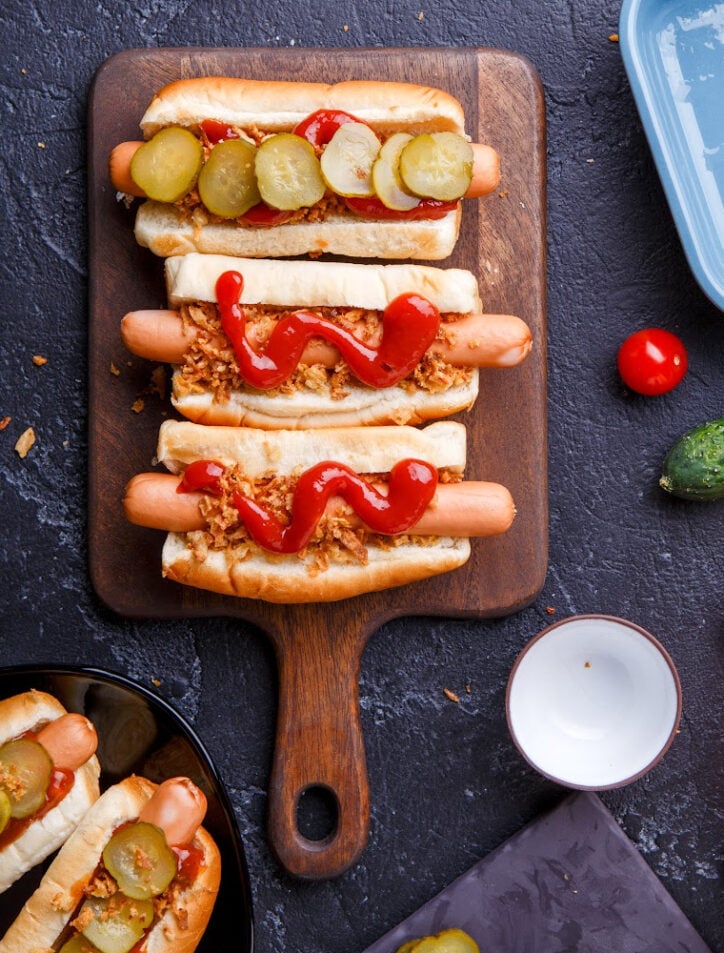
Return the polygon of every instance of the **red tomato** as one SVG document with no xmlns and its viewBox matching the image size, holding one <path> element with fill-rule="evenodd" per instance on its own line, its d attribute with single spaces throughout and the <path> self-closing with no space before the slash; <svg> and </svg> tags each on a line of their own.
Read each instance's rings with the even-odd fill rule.
<svg viewBox="0 0 724 953">
<path fill-rule="evenodd" d="M 681 382 L 687 372 L 688 364 L 687 352 L 683 343 L 676 335 L 663 329 L 649 328 L 635 332 L 624 341 L 618 352 L 617 361 L 618 370 L 623 381 L 633 391 L 648 396 L 656 396 L 672 390 Z"/>
</svg>

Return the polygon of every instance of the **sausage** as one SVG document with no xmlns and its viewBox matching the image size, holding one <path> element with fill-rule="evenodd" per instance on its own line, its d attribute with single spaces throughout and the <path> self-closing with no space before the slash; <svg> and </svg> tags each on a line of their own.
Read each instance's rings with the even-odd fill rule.
<svg viewBox="0 0 724 953">
<path fill-rule="evenodd" d="M 485 144 L 473 143 L 472 147 L 473 151 L 473 170 L 471 182 L 464 198 L 477 198 L 490 194 L 500 185 L 500 158 L 496 150 Z M 131 162 L 137 150 L 143 145 L 143 141 L 125 141 L 114 147 L 109 158 L 109 176 L 114 188 L 119 192 L 139 198 L 145 198 L 145 192 L 134 181 L 131 175 Z"/>
<path fill-rule="evenodd" d="M 95 753 L 98 743 L 98 737 L 94 726 L 85 716 L 75 713 L 68 713 L 50 722 L 38 732 L 36 739 L 47 751 L 55 767 L 74 771 L 81 767 Z"/>
<path fill-rule="evenodd" d="M 188 777 L 175 777 L 162 782 L 142 809 L 138 820 L 153 824 L 163 830 L 169 846 L 180 846 L 190 843 L 204 819 L 207 808 L 207 799 L 203 792 Z"/>
<path fill-rule="evenodd" d="M 465 482 L 439 485 L 432 502 L 420 521 L 409 531 L 416 535 L 449 536 L 492 536 L 505 532 L 510 526 L 516 513 L 511 493 L 500 484 L 480 481 Z M 133 477 L 127 485 L 123 502 L 126 517 L 134 524 L 174 532 L 187 532 L 204 528 L 206 522 L 198 507 L 203 493 L 177 493 L 180 478 L 172 474 L 144 473 Z M 328 502 L 326 512 L 332 515 L 342 505 L 339 497 L 332 497 Z M 364 525 L 356 515 L 348 516 L 353 527 Z"/>
<path fill-rule="evenodd" d="M 530 328 L 523 320 L 513 315 L 470 314 L 448 325 L 446 339 L 434 341 L 427 351 L 428 355 L 435 355 L 456 366 L 467 367 L 511 367 L 521 363 L 530 352 L 532 345 Z M 121 337 L 125 346 L 131 353 L 149 360 L 175 364 L 182 362 L 197 333 L 193 325 L 183 323 L 178 312 L 171 310 L 140 310 L 127 313 L 121 321 Z M 333 345 L 318 339 L 309 342 L 302 356 L 302 362 L 332 368 L 340 361 L 340 353 Z M 252 325 L 250 340 L 253 347 L 260 349 L 265 342 L 259 335 L 254 336 Z M 371 346 L 378 346 L 380 334 L 365 342 Z"/>
</svg>

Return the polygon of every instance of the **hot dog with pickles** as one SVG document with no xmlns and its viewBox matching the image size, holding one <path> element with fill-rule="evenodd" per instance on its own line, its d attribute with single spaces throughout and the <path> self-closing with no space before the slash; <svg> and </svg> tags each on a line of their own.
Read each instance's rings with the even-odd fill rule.
<svg viewBox="0 0 724 953">
<path fill-rule="evenodd" d="M 66 842 L 0 943 L 0 953 L 26 953 L 30 950 L 52 950 L 61 953 L 121 953 L 143 949 L 155 953 L 190 953 L 197 947 L 211 915 L 220 884 L 221 866 L 219 849 L 202 824 L 208 807 L 205 795 L 189 778 L 175 777 L 156 784 L 141 776 L 132 776 L 107 789 L 86 814 L 72 836 Z"/>
<path fill-rule="evenodd" d="M 493 147 L 468 141 L 461 104 L 444 90 L 408 83 L 357 80 L 332 84 L 251 80 L 225 77 L 200 77 L 173 82 L 157 93 L 139 122 L 145 140 L 120 143 L 109 156 L 110 181 L 122 196 L 146 198 L 136 214 L 135 232 L 138 242 L 162 257 L 194 251 L 260 257 L 329 253 L 351 257 L 442 260 L 452 252 L 459 232 L 462 199 L 487 195 L 499 187 L 501 158 Z"/>
<path fill-rule="evenodd" d="M 98 741 L 94 725 L 82 715 L 68 712 L 58 699 L 46 692 L 33 689 L 0 701 L 0 892 L 5 890 L 26 872 L 41 862 L 60 846 L 75 828 L 87 808 L 98 798 L 100 766 L 95 753 Z"/>
</svg>

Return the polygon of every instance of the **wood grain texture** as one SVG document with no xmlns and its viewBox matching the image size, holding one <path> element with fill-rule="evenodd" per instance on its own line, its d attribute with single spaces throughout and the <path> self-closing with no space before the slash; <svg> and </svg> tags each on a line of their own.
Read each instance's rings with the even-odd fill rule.
<svg viewBox="0 0 724 953">
<path fill-rule="evenodd" d="M 369 803 L 357 698 L 359 662 L 367 639 L 383 622 L 400 615 L 496 618 L 526 607 L 541 590 L 546 573 L 548 536 L 545 278 L 545 137 L 543 96 L 538 74 L 524 57 L 494 49 L 361 49 L 357 50 L 199 49 L 128 50 L 107 60 L 96 74 L 89 102 L 89 552 L 91 577 L 98 596 L 116 613 L 134 618 L 239 617 L 262 627 L 274 644 L 280 675 L 280 701 L 269 807 L 269 837 L 278 859 L 289 872 L 304 878 L 334 877 L 359 858 L 367 840 Z M 163 262 L 134 243 L 133 212 L 117 201 L 107 177 L 107 156 L 117 142 L 138 137 L 138 121 L 155 91 L 171 80 L 198 75 L 223 75 L 332 82 L 353 77 L 412 81 L 445 88 L 464 103 L 467 131 L 475 141 L 491 143 L 502 155 L 502 190 L 482 201 L 465 203 L 459 244 L 449 260 L 434 265 L 468 268 L 478 276 L 485 311 L 519 314 L 533 329 L 534 351 L 518 369 L 481 371 L 480 397 L 472 411 L 457 417 L 469 427 L 467 478 L 502 482 L 511 490 L 518 510 L 512 529 L 502 537 L 474 541 L 471 559 L 460 570 L 416 584 L 327 605 L 285 607 L 219 596 L 164 581 L 159 573 L 163 534 L 126 524 L 120 505 L 125 484 L 135 473 L 152 468 L 159 423 L 172 413 L 169 402 L 150 391 L 151 366 L 126 354 L 119 337 L 119 320 L 127 310 L 164 307 Z M 337 832 L 325 842 L 307 842 L 296 829 L 296 802 L 305 787 L 328 786 L 340 803 Z M 139 413 L 131 409 L 139 396 L 145 403 Z"/>
</svg>

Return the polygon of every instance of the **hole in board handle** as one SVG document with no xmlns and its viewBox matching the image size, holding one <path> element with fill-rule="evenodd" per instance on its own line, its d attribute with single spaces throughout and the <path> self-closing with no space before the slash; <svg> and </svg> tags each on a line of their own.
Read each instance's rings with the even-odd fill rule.
<svg viewBox="0 0 724 953">
<path fill-rule="evenodd" d="M 322 785 L 311 785 L 301 792 L 297 806 L 296 814 L 298 831 L 302 837 L 314 843 L 327 842 L 332 840 L 337 832 L 339 819 L 339 805 L 337 797 L 331 789 Z"/>
</svg>

